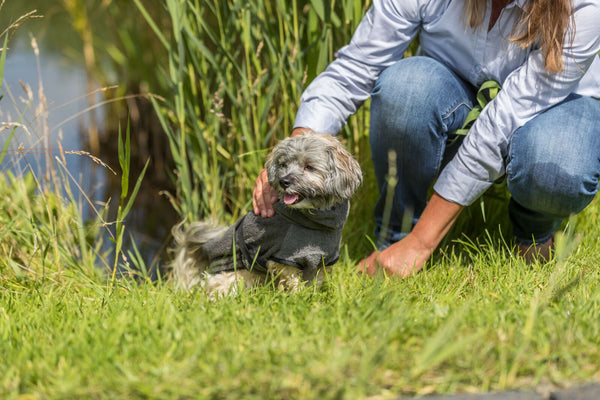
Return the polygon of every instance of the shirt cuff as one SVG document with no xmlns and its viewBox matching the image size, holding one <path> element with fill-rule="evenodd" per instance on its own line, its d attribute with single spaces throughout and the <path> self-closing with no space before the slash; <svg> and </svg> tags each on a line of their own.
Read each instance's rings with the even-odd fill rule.
<svg viewBox="0 0 600 400">
<path fill-rule="evenodd" d="M 433 188 L 436 193 L 446 200 L 465 206 L 469 206 L 487 190 L 491 186 L 493 182 L 482 181 L 462 172 L 450 162 L 443 170 Z"/>
<path fill-rule="evenodd" d="M 293 128 L 303 127 L 308 128 L 316 132 L 320 133 L 337 134 L 343 127 L 344 123 L 340 121 L 337 117 L 321 104 L 320 105 L 310 102 L 302 102 L 297 112 Z"/>
</svg>

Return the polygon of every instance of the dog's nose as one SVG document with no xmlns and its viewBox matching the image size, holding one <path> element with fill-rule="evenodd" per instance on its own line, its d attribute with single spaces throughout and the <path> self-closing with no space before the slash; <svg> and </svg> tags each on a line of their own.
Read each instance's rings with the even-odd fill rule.
<svg viewBox="0 0 600 400">
<path fill-rule="evenodd" d="M 279 181 L 280 185 L 284 188 L 288 188 L 293 182 L 293 177 L 292 177 L 289 175 L 282 177 Z"/>
</svg>

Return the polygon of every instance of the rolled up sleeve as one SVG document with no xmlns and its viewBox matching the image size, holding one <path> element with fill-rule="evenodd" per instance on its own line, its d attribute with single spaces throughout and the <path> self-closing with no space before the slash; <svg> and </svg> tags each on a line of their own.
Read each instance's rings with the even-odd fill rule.
<svg viewBox="0 0 600 400">
<path fill-rule="evenodd" d="M 402 58 L 406 49 L 415 36 L 419 28 L 425 1 L 407 0 L 400 2 L 388 0 L 375 0 L 356 30 L 350 43 L 338 51 L 338 58 L 308 86 L 302 95 L 294 126 L 309 128 L 318 132 L 335 134 L 342 129 L 348 117 L 356 112 L 365 100 L 369 98 L 376 79 L 383 69 Z"/>
</svg>

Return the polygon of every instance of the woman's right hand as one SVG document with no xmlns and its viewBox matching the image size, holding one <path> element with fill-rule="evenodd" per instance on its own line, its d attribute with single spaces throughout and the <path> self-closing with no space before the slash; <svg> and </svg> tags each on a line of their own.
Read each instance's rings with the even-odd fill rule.
<svg viewBox="0 0 600 400">
<path fill-rule="evenodd" d="M 278 193 L 273 189 L 271 187 L 268 182 L 268 178 L 266 169 L 263 169 L 260 173 L 255 182 L 253 193 L 253 210 L 256 215 L 260 215 L 264 218 L 268 218 L 274 216 L 273 204 L 278 200 Z"/>
</svg>

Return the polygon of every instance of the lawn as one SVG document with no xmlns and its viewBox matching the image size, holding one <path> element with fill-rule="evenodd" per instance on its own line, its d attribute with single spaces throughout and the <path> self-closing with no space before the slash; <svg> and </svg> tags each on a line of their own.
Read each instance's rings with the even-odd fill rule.
<svg viewBox="0 0 600 400">
<path fill-rule="evenodd" d="M 142 398 L 170 399 L 177 398 L 317 398 L 321 399 L 394 398 L 432 393 L 484 392 L 515 388 L 533 390 L 599 380 L 600 294 L 598 206 L 596 202 L 576 221 L 559 238 L 556 259 L 549 263 L 528 265 L 514 256 L 507 246 L 490 238 L 479 245 L 465 240 L 453 241 L 440 250 L 426 271 L 405 280 L 356 275 L 356 259 L 351 259 L 345 246 L 340 262 L 320 291 L 311 287 L 293 295 L 270 288 L 210 302 L 198 292 L 175 293 L 168 282 L 127 278 L 115 279 L 69 264 L 59 267 L 37 263 L 34 248 L 29 259 L 22 255 L 0 264 L 0 398 L 96 398 L 119 399 Z M 11 247 L 3 230 L 3 249 Z"/>
</svg>

